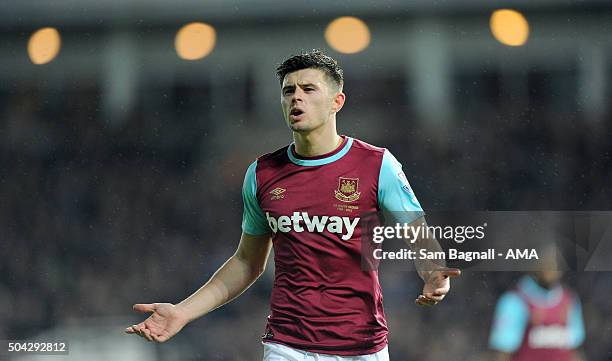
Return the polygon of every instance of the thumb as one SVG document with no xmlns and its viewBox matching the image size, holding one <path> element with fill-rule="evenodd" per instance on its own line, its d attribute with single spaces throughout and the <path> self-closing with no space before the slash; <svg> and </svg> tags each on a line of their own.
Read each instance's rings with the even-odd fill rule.
<svg viewBox="0 0 612 361">
<path fill-rule="evenodd" d="M 440 272 L 444 277 L 457 277 L 461 275 L 461 270 L 456 268 L 447 268 L 440 270 Z"/>
<path fill-rule="evenodd" d="M 148 312 L 154 312 L 155 310 L 155 304 L 134 304 L 133 307 L 134 310 L 137 311 L 145 313 Z"/>
</svg>

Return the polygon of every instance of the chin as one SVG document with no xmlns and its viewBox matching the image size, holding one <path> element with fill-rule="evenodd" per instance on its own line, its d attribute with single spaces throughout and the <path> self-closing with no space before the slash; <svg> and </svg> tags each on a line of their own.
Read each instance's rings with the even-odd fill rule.
<svg viewBox="0 0 612 361">
<path fill-rule="evenodd" d="M 295 132 L 307 132 L 313 129 L 310 129 L 312 128 L 302 122 L 292 123 L 294 124 L 290 123 L 288 125 L 291 130 Z"/>
<path fill-rule="evenodd" d="M 310 128 L 299 125 L 290 125 L 290 129 L 294 132 L 301 133 L 305 133 L 311 131 L 311 129 Z"/>
</svg>

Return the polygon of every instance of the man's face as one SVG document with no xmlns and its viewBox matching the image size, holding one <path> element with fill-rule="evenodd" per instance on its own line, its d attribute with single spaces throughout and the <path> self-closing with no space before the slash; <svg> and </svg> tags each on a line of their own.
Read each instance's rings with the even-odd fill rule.
<svg viewBox="0 0 612 361">
<path fill-rule="evenodd" d="M 291 130 L 297 132 L 309 132 L 322 126 L 328 123 L 331 114 L 338 110 L 334 100 L 338 90 L 334 88 L 324 72 L 318 69 L 309 68 L 299 70 L 286 75 L 283 81 L 281 89 L 281 103 L 284 116 L 287 123 Z"/>
</svg>

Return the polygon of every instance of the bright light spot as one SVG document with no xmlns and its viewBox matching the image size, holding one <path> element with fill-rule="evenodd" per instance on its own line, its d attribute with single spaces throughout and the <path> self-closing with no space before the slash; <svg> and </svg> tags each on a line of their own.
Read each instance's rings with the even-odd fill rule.
<svg viewBox="0 0 612 361">
<path fill-rule="evenodd" d="M 529 24 L 523 15 L 515 10 L 505 9 L 493 11 L 490 20 L 490 25 L 493 36 L 500 42 L 505 45 L 512 46 L 520 46 L 525 44 L 529 35 Z"/>
<path fill-rule="evenodd" d="M 28 53 L 30 58 L 33 63 L 38 65 L 45 64 L 53 60 L 59 52 L 61 45 L 61 38 L 59 32 L 54 28 L 48 27 L 36 31 L 30 38 L 28 44 Z"/>
<path fill-rule="evenodd" d="M 186 60 L 196 60 L 201 59 L 208 55 L 214 48 L 216 41 L 216 30 L 211 26 L 204 23 L 195 22 L 183 26 L 178 32 L 175 39 L 175 45 L 176 51 L 179 57 Z"/>
<path fill-rule="evenodd" d="M 348 16 L 346 17 L 341 17 L 334 20 L 329 24 L 325 32 L 325 38 L 330 47 L 341 53 L 351 54 L 359 52 L 363 50 L 369 45 L 371 37 L 369 29 L 365 22 L 357 18 Z"/>
</svg>

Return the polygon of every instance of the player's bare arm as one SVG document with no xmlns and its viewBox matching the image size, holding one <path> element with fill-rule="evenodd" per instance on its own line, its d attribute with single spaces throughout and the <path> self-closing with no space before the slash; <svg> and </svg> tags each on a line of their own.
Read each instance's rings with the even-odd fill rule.
<svg viewBox="0 0 612 361">
<path fill-rule="evenodd" d="M 454 268 L 447 268 L 445 262 L 438 260 L 435 261 L 417 258 L 415 261 L 415 266 L 419 276 L 424 280 L 424 285 L 422 293 L 416 298 L 415 303 L 421 306 L 432 306 L 443 300 L 450 290 L 450 278 L 457 277 L 461 274 L 461 270 Z M 418 252 L 419 249 L 426 249 L 429 251 L 441 251 L 442 249 L 433 235 L 425 234 L 419 234 L 422 232 L 416 232 L 419 233 L 417 240 L 406 240 L 410 247 Z M 426 222 L 424 217 L 420 217 L 409 225 L 410 227 L 423 226 L 427 226 Z"/>
<path fill-rule="evenodd" d="M 244 292 L 249 286 L 255 282 L 264 271 L 270 251 L 272 242 L 269 234 L 258 236 L 250 235 L 243 233 L 238 247 L 234 255 L 228 259 L 210 279 L 207 283 L 186 299 L 176 305 L 168 303 L 138 304 L 134 305 L 134 310 L 141 312 L 152 312 L 151 316 L 139 324 L 128 327 L 125 331 L 130 334 L 136 334 L 147 339 L 148 341 L 165 342 L 176 334 L 188 323 L 200 317 L 229 302 Z"/>
</svg>

